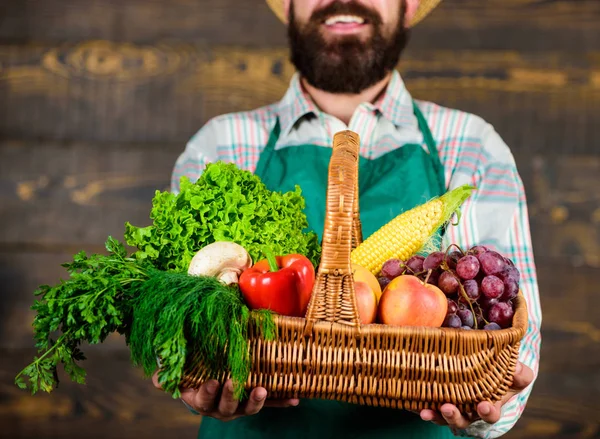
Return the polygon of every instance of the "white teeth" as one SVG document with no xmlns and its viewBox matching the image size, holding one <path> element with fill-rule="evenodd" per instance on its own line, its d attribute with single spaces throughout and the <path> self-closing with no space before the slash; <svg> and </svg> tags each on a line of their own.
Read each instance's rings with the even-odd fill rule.
<svg viewBox="0 0 600 439">
<path fill-rule="evenodd" d="M 364 19 L 360 17 L 348 15 L 337 15 L 339 16 L 335 16 L 331 17 L 325 21 L 325 24 L 329 26 L 332 25 L 340 23 L 353 23 L 362 24 L 364 23 Z"/>
</svg>

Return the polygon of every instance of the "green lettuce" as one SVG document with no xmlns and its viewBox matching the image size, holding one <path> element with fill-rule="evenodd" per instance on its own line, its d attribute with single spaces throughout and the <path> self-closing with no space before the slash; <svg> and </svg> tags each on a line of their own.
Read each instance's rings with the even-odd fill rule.
<svg viewBox="0 0 600 439">
<path fill-rule="evenodd" d="M 195 253 L 203 247 L 216 241 L 232 241 L 244 247 L 255 262 L 264 258 L 263 248 L 266 244 L 277 254 L 299 253 L 308 257 L 317 267 L 321 250 L 316 233 L 307 231 L 308 223 L 304 211 L 305 201 L 298 185 L 293 192 L 282 193 L 269 190 L 262 182 L 259 177 L 232 164 L 217 162 L 208 165 L 198 180 L 194 183 L 184 176 L 180 181 L 180 190 L 179 194 L 157 191 L 152 201 L 151 217 L 153 224 L 146 227 L 136 227 L 127 222 L 125 236 L 127 244 L 136 248 L 135 257 L 150 262 L 159 270 L 185 272 Z"/>
</svg>

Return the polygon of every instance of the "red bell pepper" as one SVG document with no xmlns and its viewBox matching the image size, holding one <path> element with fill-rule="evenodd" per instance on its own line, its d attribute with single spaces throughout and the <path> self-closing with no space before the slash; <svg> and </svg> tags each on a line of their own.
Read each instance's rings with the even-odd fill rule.
<svg viewBox="0 0 600 439">
<path fill-rule="evenodd" d="M 281 315 L 299 317 L 304 317 L 307 309 L 315 279 L 315 270 L 310 260 L 301 254 L 293 254 L 275 257 L 269 249 L 265 250 L 266 259 L 259 261 L 241 274 L 239 281 L 240 290 L 248 306 L 252 309 L 269 309 Z"/>
</svg>

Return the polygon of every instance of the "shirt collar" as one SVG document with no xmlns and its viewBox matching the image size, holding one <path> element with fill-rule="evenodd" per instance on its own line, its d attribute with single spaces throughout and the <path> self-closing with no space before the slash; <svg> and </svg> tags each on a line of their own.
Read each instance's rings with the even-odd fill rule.
<svg viewBox="0 0 600 439">
<path fill-rule="evenodd" d="M 281 131 L 282 136 L 286 136 L 299 119 L 309 114 L 318 114 L 319 110 L 308 94 L 304 90 L 301 84 L 299 73 L 295 73 L 291 79 L 289 88 L 279 103 L 278 108 L 278 114 Z"/>
<path fill-rule="evenodd" d="M 394 70 L 389 83 L 384 93 L 377 99 L 373 105 L 382 115 L 397 127 L 414 127 L 418 126 L 418 122 L 414 114 L 413 99 L 398 71 Z"/>
<path fill-rule="evenodd" d="M 414 113 L 412 97 L 408 91 L 398 71 L 394 70 L 389 83 L 385 91 L 373 104 L 369 103 L 364 105 L 378 112 L 396 126 L 416 127 L 418 123 Z M 278 108 L 278 114 L 282 136 L 286 136 L 297 122 L 303 117 L 309 114 L 317 115 L 320 111 L 310 97 L 304 90 L 301 84 L 300 75 L 296 72 L 291 79 L 289 88 L 279 103 Z"/>
</svg>

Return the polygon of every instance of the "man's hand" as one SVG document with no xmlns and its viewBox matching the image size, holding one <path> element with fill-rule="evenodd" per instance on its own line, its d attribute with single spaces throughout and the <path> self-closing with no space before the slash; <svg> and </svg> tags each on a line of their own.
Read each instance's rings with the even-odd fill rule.
<svg viewBox="0 0 600 439">
<path fill-rule="evenodd" d="M 233 384 L 231 380 L 226 381 L 219 398 L 219 383 L 215 380 L 209 380 L 197 389 L 185 389 L 181 391 L 181 399 L 190 407 L 201 415 L 214 418 L 223 421 L 230 421 L 243 416 L 247 416 L 256 414 L 264 407 L 287 407 L 298 406 L 299 399 L 275 400 L 267 400 L 267 390 L 261 387 L 254 388 L 245 402 L 241 403 L 233 398 Z M 158 371 L 153 376 L 153 382 L 156 388 L 161 389 L 160 383 L 158 381 Z"/>
<path fill-rule="evenodd" d="M 502 406 L 527 387 L 533 381 L 534 375 L 532 370 L 518 361 L 516 368 L 515 374 L 512 385 L 507 393 L 501 400 L 494 404 L 487 402 L 481 402 L 477 407 L 477 414 L 466 414 L 460 413 L 456 406 L 450 404 L 446 404 L 441 407 L 439 412 L 431 410 L 422 410 L 419 414 L 424 421 L 430 421 L 439 425 L 446 425 L 453 429 L 460 430 L 466 428 L 474 422 L 480 419 L 490 424 L 498 422 L 501 416 L 501 412 Z"/>
</svg>

